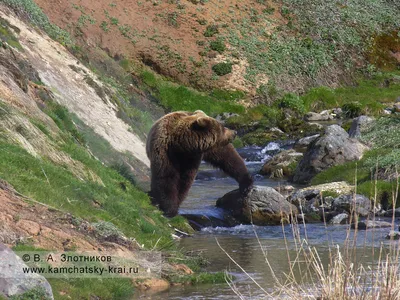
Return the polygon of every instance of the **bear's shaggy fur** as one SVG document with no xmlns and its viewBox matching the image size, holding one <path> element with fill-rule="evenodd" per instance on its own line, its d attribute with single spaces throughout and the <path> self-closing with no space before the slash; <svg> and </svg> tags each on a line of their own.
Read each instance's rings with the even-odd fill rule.
<svg viewBox="0 0 400 300">
<path fill-rule="evenodd" d="M 177 215 L 179 206 L 185 198 L 194 180 L 201 161 L 204 160 L 219 168 L 237 181 L 241 192 L 245 194 L 252 187 L 253 181 L 243 161 L 231 143 L 237 133 L 226 128 L 216 120 L 208 116 L 203 111 L 188 112 L 178 111 L 166 115 L 159 119 L 150 130 L 147 141 L 146 150 L 151 163 L 151 187 L 150 196 L 154 205 L 158 205 L 165 215 L 171 217 Z"/>
</svg>

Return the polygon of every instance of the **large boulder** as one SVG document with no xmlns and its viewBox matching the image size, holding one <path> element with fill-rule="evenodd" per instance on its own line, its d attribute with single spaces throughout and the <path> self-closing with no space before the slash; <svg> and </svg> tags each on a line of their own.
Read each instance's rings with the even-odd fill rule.
<svg viewBox="0 0 400 300">
<path fill-rule="evenodd" d="M 260 171 L 260 174 L 270 176 L 270 178 L 280 178 L 287 177 L 291 176 L 299 160 L 303 157 L 303 153 L 299 153 L 294 150 L 283 150 L 268 161 L 264 165 Z"/>
<path fill-rule="evenodd" d="M 371 200 L 366 197 L 362 195 L 356 194 L 349 194 L 345 195 L 342 195 L 334 199 L 332 204 L 332 208 L 337 211 L 340 212 L 346 211 L 344 212 L 350 213 L 354 212 L 363 217 L 368 216 L 371 211 Z"/>
<path fill-rule="evenodd" d="M 279 224 L 283 221 L 289 221 L 292 215 L 297 214 L 297 208 L 291 204 L 279 193 L 271 187 L 264 187 L 256 186 L 244 197 L 240 194 L 239 190 L 235 190 L 228 193 L 218 200 L 216 205 L 230 212 L 232 216 L 244 223 L 250 224 L 252 223 L 256 225 L 275 225 Z"/>
<path fill-rule="evenodd" d="M 334 182 L 330 183 L 312 186 L 297 190 L 290 194 L 287 198 L 288 201 L 296 206 L 299 212 L 304 214 L 306 218 L 310 216 L 314 217 L 319 216 L 320 222 L 324 220 L 328 222 L 332 218 L 344 210 L 336 211 L 333 207 L 334 196 L 351 193 L 354 187 L 344 182 Z"/>
<path fill-rule="evenodd" d="M 208 227 L 233 227 L 241 224 L 240 223 L 240 222 L 233 217 L 233 216 L 228 213 L 226 213 L 221 216 L 221 218 L 212 215 L 198 214 L 182 214 L 182 216 L 186 218 L 193 229 L 199 231 L 203 228 Z"/>
<path fill-rule="evenodd" d="M 320 135 L 321 134 L 317 134 L 315 135 L 314 135 L 302 138 L 297 141 L 296 142 L 293 147 L 296 151 L 304 153 L 307 149 L 309 145 L 317 139 Z"/>
<path fill-rule="evenodd" d="M 366 129 L 374 120 L 373 118 L 366 116 L 362 115 L 354 119 L 349 130 L 349 137 L 352 138 L 360 138 L 361 136 L 362 131 Z"/>
<path fill-rule="evenodd" d="M 393 225 L 391 223 L 384 221 L 362 220 L 357 223 L 350 224 L 352 229 L 365 230 L 373 228 L 389 228 Z"/>
<path fill-rule="evenodd" d="M 4 244 L 0 243 L 0 295 L 4 295 L 8 297 L 25 293 L 33 289 L 40 288 L 44 289 L 48 298 L 54 300 L 51 287 L 47 280 L 42 276 L 38 274 L 32 274 L 34 273 L 27 274 L 23 272 L 23 268 L 28 266 L 10 249 Z"/>
<path fill-rule="evenodd" d="M 348 133 L 344 129 L 337 125 L 331 125 L 326 128 L 325 134 L 313 142 L 309 147 L 303 158 L 300 162 L 296 169 L 292 180 L 296 183 L 307 183 L 317 174 L 330 167 L 342 164 L 349 161 L 358 160 L 362 158 L 364 151 L 369 148 L 356 140 L 350 138 Z"/>
</svg>

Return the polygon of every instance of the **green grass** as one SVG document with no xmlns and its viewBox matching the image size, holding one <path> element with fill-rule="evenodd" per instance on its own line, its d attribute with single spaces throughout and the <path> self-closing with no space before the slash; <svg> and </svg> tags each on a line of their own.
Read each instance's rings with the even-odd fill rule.
<svg viewBox="0 0 400 300">
<path fill-rule="evenodd" d="M 400 72 L 393 72 L 391 73 L 379 73 L 368 79 L 362 78 L 358 80 L 356 86 L 343 87 L 332 89 L 325 87 L 321 87 L 312 89 L 305 94 L 301 96 L 301 98 L 307 111 L 318 111 L 355 103 L 359 104 L 361 114 L 378 115 L 385 107 L 385 103 L 392 102 L 400 95 Z M 385 83 L 392 81 L 389 85 Z"/>
<path fill-rule="evenodd" d="M 121 278 L 117 279 L 113 278 L 101 279 L 85 279 L 79 278 L 75 279 L 67 279 L 63 280 L 59 279 L 48 279 L 54 291 L 62 291 L 66 293 L 64 296 L 56 292 L 54 296 L 56 300 L 73 299 L 82 300 L 96 298 L 100 298 L 106 300 L 113 300 L 132 299 L 134 292 L 134 288 L 130 279 L 126 278 Z"/>
<path fill-rule="evenodd" d="M 8 299 L 13 300 L 49 300 L 50 298 L 46 295 L 46 291 L 42 288 L 38 287 L 19 295 L 12 296 Z"/>
<path fill-rule="evenodd" d="M 243 139 L 248 142 L 256 142 L 262 144 L 271 138 L 262 133 L 257 135 L 258 128 L 263 133 L 265 128 L 277 126 L 286 132 L 287 119 L 284 112 L 288 110 L 300 120 L 307 111 L 319 111 L 341 107 L 346 112 L 349 118 L 363 114 L 375 116 L 379 116 L 388 103 L 393 102 L 400 94 L 400 77 L 399 72 L 378 73 L 370 78 L 360 78 L 355 86 L 341 87 L 334 89 L 323 87 L 314 88 L 300 96 L 290 93 L 286 94 L 269 106 L 263 104 L 250 108 L 236 116 L 226 120 L 226 124 L 230 127 L 237 129 L 251 129 L 253 132 L 252 137 Z M 395 138 L 398 142 L 398 133 L 393 128 L 397 127 L 392 125 L 391 130 L 383 129 L 376 136 L 384 137 L 379 144 L 384 144 Z M 396 150 L 384 157 L 379 158 L 379 164 L 385 166 L 389 165 L 400 153 Z M 392 144 L 391 148 L 396 148 L 400 144 L 396 143 Z M 377 127 L 383 128 L 383 124 Z M 370 161 L 369 165 L 374 164 Z M 255 127 L 251 124 L 257 124 Z"/>
<path fill-rule="evenodd" d="M 84 165 L 84 173 L 92 172 L 100 178 L 103 184 L 96 181 L 86 180 L 77 177 L 69 171 L 67 167 L 55 164 L 44 158 L 36 158 L 18 145 L 11 144 L 0 138 L 0 177 L 10 183 L 20 192 L 36 200 L 55 207 L 91 222 L 107 221 L 113 223 L 127 236 L 135 239 L 140 243 L 152 248 L 160 237 L 158 244 L 161 248 L 172 243 L 171 230 L 168 225 L 168 221 L 155 207 L 151 205 L 148 196 L 124 177 L 118 171 L 104 165 L 89 154 L 84 146 L 86 142 L 83 136 L 77 129 L 72 120 L 72 115 L 63 107 L 57 104 L 49 102 L 44 110 L 55 122 L 61 130 L 62 141 L 58 141 L 59 149 Z M 93 209 L 93 200 L 101 204 L 101 208 Z"/>
<path fill-rule="evenodd" d="M 160 77 L 149 71 L 145 71 L 141 73 L 141 77 L 144 83 L 149 87 L 153 89 L 162 106 L 171 111 L 184 110 L 189 111 L 202 110 L 208 115 L 213 116 L 225 112 L 230 112 L 239 113 L 244 112 L 244 107 L 234 101 L 242 97 L 242 93 L 238 92 L 224 92 L 216 90 L 209 95 L 184 86 L 172 83 L 162 79 Z"/>
<path fill-rule="evenodd" d="M 100 177 L 105 186 L 94 182 L 80 180 L 62 166 L 55 165 L 45 160 L 35 158 L 18 146 L 8 144 L 0 141 L 0 177 L 9 182 L 20 192 L 36 200 L 71 213 L 76 216 L 94 222 L 102 220 L 111 222 L 123 231 L 125 235 L 136 239 L 148 247 L 154 246 L 158 238 L 162 238 L 158 245 L 162 246 L 171 243 L 170 231 L 168 228 L 167 221 L 156 208 L 151 205 L 147 195 L 133 186 L 113 169 L 105 167 L 99 162 L 92 158 L 81 146 L 70 143 L 65 145 L 63 150 L 69 154 L 75 159 L 82 162 L 86 167 Z M 100 202 L 102 206 L 99 210 L 93 208 L 93 201 Z M 121 182 L 128 187 L 125 192 L 121 187 Z M 152 219 L 153 224 L 148 221 Z M 47 183 L 46 175 L 49 180 Z"/>
</svg>

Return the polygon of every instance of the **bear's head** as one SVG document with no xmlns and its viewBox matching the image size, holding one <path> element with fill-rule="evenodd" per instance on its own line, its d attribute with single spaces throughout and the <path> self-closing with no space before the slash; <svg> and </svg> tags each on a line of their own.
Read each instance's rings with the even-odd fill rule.
<svg viewBox="0 0 400 300">
<path fill-rule="evenodd" d="M 190 128 L 197 134 L 205 139 L 205 142 L 211 146 L 222 146 L 226 145 L 230 143 L 234 140 L 236 136 L 236 132 L 225 127 L 221 123 L 215 119 L 206 115 L 203 111 L 197 110 L 191 115 L 187 117 L 191 119 L 190 125 L 191 124 Z"/>
</svg>

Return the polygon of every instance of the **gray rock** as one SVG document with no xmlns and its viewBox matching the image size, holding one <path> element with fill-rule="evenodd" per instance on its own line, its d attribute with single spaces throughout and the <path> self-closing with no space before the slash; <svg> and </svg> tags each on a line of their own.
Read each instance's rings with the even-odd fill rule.
<svg viewBox="0 0 400 300">
<path fill-rule="evenodd" d="M 266 162 L 260 171 L 260 174 L 269 176 L 272 178 L 280 178 L 287 177 L 291 176 L 294 168 L 289 165 L 296 163 L 303 157 L 303 153 L 299 153 L 294 150 L 283 150 L 273 157 L 273 158 Z"/>
<path fill-rule="evenodd" d="M 400 238 L 400 232 L 398 231 L 391 230 L 386 236 L 386 239 L 395 240 L 399 240 Z"/>
<path fill-rule="evenodd" d="M 333 225 L 347 224 L 348 223 L 349 215 L 346 213 L 342 213 L 335 216 L 331 219 L 329 223 Z"/>
<path fill-rule="evenodd" d="M 236 226 L 240 224 L 240 222 L 234 218 L 228 213 L 223 213 L 221 217 L 216 217 L 211 215 L 197 214 L 182 214 L 181 216 L 185 217 L 188 221 L 192 228 L 198 231 L 206 227 L 232 227 Z"/>
<path fill-rule="evenodd" d="M 346 213 L 351 213 L 355 210 L 356 213 L 361 216 L 365 217 L 369 215 L 371 208 L 371 201 L 366 197 L 362 195 L 356 194 L 357 195 L 349 194 L 347 195 L 342 195 L 334 199 L 332 205 L 333 209 L 334 209 L 339 212 L 344 211 L 348 212 Z"/>
<path fill-rule="evenodd" d="M 275 132 L 283 135 L 284 134 L 285 134 L 282 130 L 276 127 L 272 127 L 269 131 L 271 132 Z"/>
<path fill-rule="evenodd" d="M 393 215 L 393 209 L 388 209 L 384 214 L 385 217 L 392 217 Z M 394 217 L 400 217 L 400 208 L 396 208 L 394 211 Z"/>
<path fill-rule="evenodd" d="M 324 125 L 317 123 L 311 122 L 307 123 L 312 126 L 314 126 L 318 129 L 323 129 L 324 127 Z"/>
<path fill-rule="evenodd" d="M 295 190 L 296 189 L 292 186 L 290 185 L 287 185 L 283 186 L 278 186 L 273 188 L 279 193 L 285 196 L 287 196 Z"/>
<path fill-rule="evenodd" d="M 46 292 L 47 296 L 51 299 L 53 299 L 52 289 L 50 285 L 46 279 L 42 276 L 38 274 L 25 274 L 22 268 L 27 267 L 20 257 L 19 257 L 10 249 L 6 246 L 0 242 L 0 295 L 3 294 L 8 297 L 14 295 L 23 294 L 23 293 L 38 287 L 42 287 Z"/>
<path fill-rule="evenodd" d="M 291 203 L 297 206 L 297 207 L 301 206 L 305 206 L 307 202 L 311 200 L 316 198 L 320 198 L 320 191 L 317 189 L 308 189 L 306 190 L 302 189 L 296 191 L 290 195 L 289 194 L 288 201 Z"/>
<path fill-rule="evenodd" d="M 400 103 L 400 96 L 398 97 L 397 97 L 395 101 L 396 103 Z"/>
<path fill-rule="evenodd" d="M 333 109 L 332 113 L 338 118 L 340 118 L 342 116 L 343 112 L 344 111 L 340 108 L 336 108 L 334 109 Z"/>
<path fill-rule="evenodd" d="M 392 109 L 390 108 L 385 108 L 383 111 L 383 113 L 387 115 L 391 115 L 392 113 Z"/>
<path fill-rule="evenodd" d="M 232 216 L 244 223 L 250 224 L 252 223 L 258 225 L 266 225 L 270 224 L 275 225 L 282 223 L 280 222 L 290 220 L 292 214 L 297 215 L 297 208 L 291 204 L 279 193 L 271 187 L 265 187 L 255 186 L 248 194 L 247 196 L 243 197 L 238 190 L 231 191 L 219 199 L 217 201 L 216 205 L 230 212 Z"/>
<path fill-rule="evenodd" d="M 328 112 L 326 111 L 323 112 L 325 113 L 321 113 L 309 112 L 304 116 L 305 121 L 326 121 L 332 119 L 332 118 Z"/>
<path fill-rule="evenodd" d="M 400 112 L 400 103 L 395 103 L 393 107 L 393 112 Z"/>
<path fill-rule="evenodd" d="M 317 139 L 320 135 L 321 134 L 317 134 L 315 135 L 302 138 L 297 141 L 296 142 L 293 147 L 294 149 L 294 150 L 305 153 L 309 145 Z"/>
<path fill-rule="evenodd" d="M 307 183 L 317 174 L 330 167 L 342 164 L 349 161 L 362 159 L 363 153 L 369 148 L 356 140 L 349 138 L 348 134 L 344 129 L 337 125 L 331 125 L 326 128 L 324 135 L 320 137 L 314 142 L 310 146 L 295 170 L 292 181 L 296 183 Z"/>
<path fill-rule="evenodd" d="M 377 221 L 369 220 L 365 220 L 357 223 L 353 223 L 351 226 L 352 229 L 355 229 L 357 226 L 357 229 L 361 230 L 365 230 L 373 228 L 387 228 L 392 226 L 392 224 L 388 222 L 384 221 Z"/>
<path fill-rule="evenodd" d="M 350 138 L 360 138 L 361 136 L 362 131 L 366 129 L 374 120 L 373 118 L 366 116 L 362 115 L 364 116 L 360 116 L 354 119 L 350 128 L 349 133 Z"/>
</svg>

